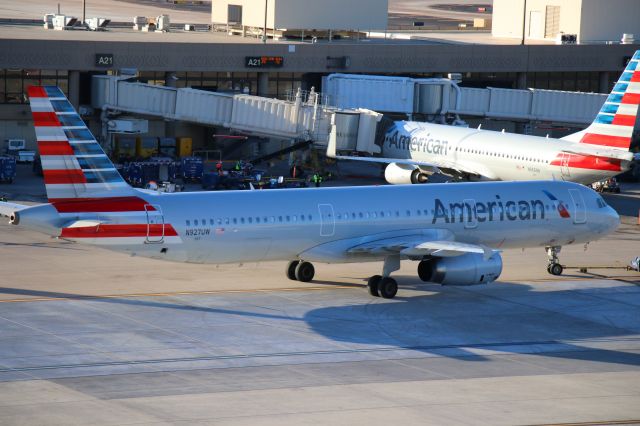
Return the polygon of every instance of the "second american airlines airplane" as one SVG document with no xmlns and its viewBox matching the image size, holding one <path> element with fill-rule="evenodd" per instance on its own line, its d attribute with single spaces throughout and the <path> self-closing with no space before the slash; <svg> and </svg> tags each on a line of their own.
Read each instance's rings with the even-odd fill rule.
<svg viewBox="0 0 640 426">
<path fill-rule="evenodd" d="M 562 245 L 585 243 L 605 236 L 619 225 L 619 217 L 596 192 L 577 184 L 564 182 L 500 182 L 369 187 L 356 187 L 181 193 L 162 193 L 132 188 L 125 182 L 58 87 L 29 87 L 29 95 L 49 203 L 32 206 L 0 202 L 0 214 L 10 217 L 10 223 L 43 232 L 58 238 L 162 260 L 212 264 L 289 260 L 285 275 L 290 279 L 306 282 L 314 278 L 313 262 L 336 263 L 383 261 L 382 274 L 369 277 L 368 288 L 371 295 L 392 299 L 399 288 L 390 274 L 399 269 L 401 259 L 419 261 L 417 271 L 421 280 L 451 285 L 471 285 L 492 282 L 502 273 L 502 262 L 499 249 L 511 247 L 546 247 L 549 257 L 548 272 L 559 275 L 563 271 L 556 255 Z"/>
<path fill-rule="evenodd" d="M 381 129 L 385 137 L 380 141 L 382 153 L 380 157 L 353 157 L 336 154 L 335 144 L 330 144 L 326 155 L 340 159 L 386 163 L 385 177 L 388 182 L 395 184 L 422 183 L 427 181 L 430 173 L 440 171 L 446 174 L 471 180 L 501 180 L 508 181 L 531 180 L 563 180 L 587 184 L 625 172 L 635 156 L 629 151 L 640 102 L 640 51 L 636 51 L 593 122 L 587 129 L 560 139 L 515 134 L 427 123 L 402 121 L 394 122 L 387 120 L 386 129 Z M 385 126 L 384 120 L 379 126 Z"/>
</svg>

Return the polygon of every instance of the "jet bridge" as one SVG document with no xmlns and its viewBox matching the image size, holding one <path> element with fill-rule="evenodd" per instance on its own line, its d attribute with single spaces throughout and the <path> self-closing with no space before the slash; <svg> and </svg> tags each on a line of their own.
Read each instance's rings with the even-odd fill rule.
<svg viewBox="0 0 640 426">
<path fill-rule="evenodd" d="M 288 101 L 241 94 L 229 94 L 184 88 L 174 88 L 128 81 L 124 78 L 113 76 L 94 76 L 92 83 L 92 107 L 102 110 L 104 122 L 110 112 L 125 112 L 227 128 L 261 136 L 289 139 L 297 141 L 312 141 L 315 145 L 326 146 L 330 135 L 332 117 L 336 114 L 350 118 L 338 121 L 340 126 L 352 126 L 348 129 L 340 127 L 338 131 L 347 139 L 358 140 L 369 136 L 375 129 L 375 120 L 359 118 L 364 117 L 379 117 L 377 113 L 367 110 L 341 109 L 322 105 L 319 101 L 320 97 L 312 91 L 305 97 L 299 92 L 293 101 Z M 372 124 L 374 129 L 365 129 L 366 123 Z M 354 121 L 363 124 L 353 129 Z M 103 132 L 108 128 L 103 125 Z M 104 141 L 107 135 L 103 133 Z"/>
<path fill-rule="evenodd" d="M 426 115 L 436 121 L 443 122 L 446 114 L 472 116 L 519 121 L 543 121 L 576 124 L 588 124 L 592 122 L 608 95 L 604 94 L 535 89 L 520 90 L 497 88 L 475 88 L 459 87 L 457 83 L 462 77 L 458 74 L 450 74 L 450 78 L 437 78 L 419 79 L 407 77 L 367 75 L 332 74 L 324 78 L 323 91 L 329 99 L 330 104 L 339 108 L 364 108 L 391 113 L 401 113 L 411 117 L 416 114 Z"/>
</svg>

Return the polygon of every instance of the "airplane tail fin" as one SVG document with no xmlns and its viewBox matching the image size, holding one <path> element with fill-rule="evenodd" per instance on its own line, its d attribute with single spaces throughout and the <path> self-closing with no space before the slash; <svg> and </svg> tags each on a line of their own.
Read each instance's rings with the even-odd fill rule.
<svg viewBox="0 0 640 426">
<path fill-rule="evenodd" d="M 593 145 L 597 145 L 606 148 L 628 151 L 630 146 L 633 130 L 637 120 L 640 97 L 640 49 L 633 56 L 593 122 L 587 129 L 575 135 L 580 137 L 576 142 Z M 574 139 L 570 136 L 565 139 Z"/>
<path fill-rule="evenodd" d="M 82 202 L 92 203 L 120 198 L 133 198 L 135 192 L 121 176 L 80 117 L 60 89 L 54 86 L 30 86 L 28 91 L 48 199 L 53 205 Z"/>
</svg>

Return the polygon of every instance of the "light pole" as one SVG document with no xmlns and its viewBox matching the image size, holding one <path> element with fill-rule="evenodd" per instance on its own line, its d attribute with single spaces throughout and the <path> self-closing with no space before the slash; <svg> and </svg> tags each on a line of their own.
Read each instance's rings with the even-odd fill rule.
<svg viewBox="0 0 640 426">
<path fill-rule="evenodd" d="M 521 45 L 523 45 L 525 44 L 525 40 L 526 22 L 526 10 L 527 12 L 526 4 L 526 0 L 524 0 L 523 9 L 523 23 L 522 36 Z"/>
<path fill-rule="evenodd" d="M 267 22 L 268 4 L 268 0 L 265 0 L 265 8 L 264 19 L 263 38 L 263 43 L 266 43 L 267 41 Z"/>
<path fill-rule="evenodd" d="M 82 6 L 83 10 L 82 17 L 82 23 L 84 26 L 86 19 L 86 0 L 82 0 Z"/>
</svg>

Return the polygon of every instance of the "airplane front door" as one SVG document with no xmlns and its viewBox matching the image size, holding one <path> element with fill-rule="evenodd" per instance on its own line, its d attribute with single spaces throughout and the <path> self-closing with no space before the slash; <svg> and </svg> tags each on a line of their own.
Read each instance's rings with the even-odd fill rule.
<svg viewBox="0 0 640 426">
<path fill-rule="evenodd" d="M 145 207 L 147 222 L 146 243 L 162 243 L 164 239 L 165 227 L 163 214 L 160 206 L 156 205 L 146 204 Z"/>
<path fill-rule="evenodd" d="M 324 236 L 329 237 L 334 235 L 335 231 L 335 220 L 333 206 L 330 204 L 319 204 L 318 208 L 320 216 L 320 236 Z"/>
<path fill-rule="evenodd" d="M 563 180 L 568 180 L 566 179 L 570 177 L 570 167 L 569 169 L 570 154 L 566 153 L 562 153 L 561 156 L 561 173 Z"/>
<path fill-rule="evenodd" d="M 571 197 L 573 205 L 573 222 L 576 224 L 581 224 L 586 223 L 586 208 L 583 197 L 580 191 L 575 189 L 570 189 L 569 193 Z"/>
</svg>

